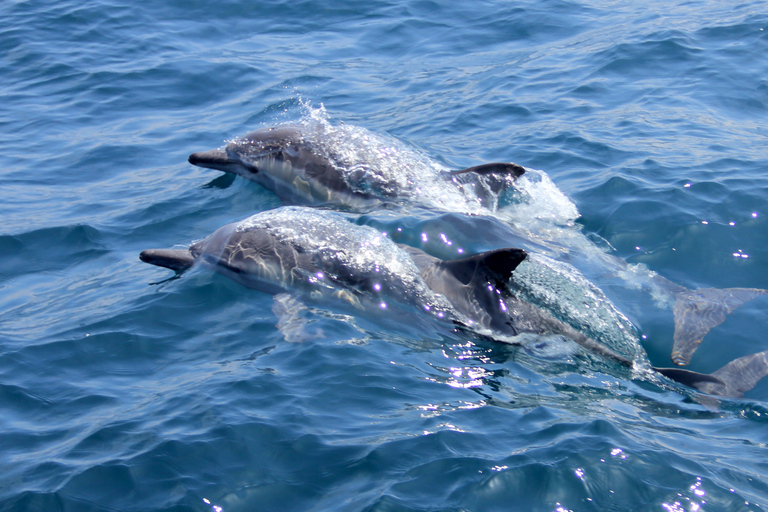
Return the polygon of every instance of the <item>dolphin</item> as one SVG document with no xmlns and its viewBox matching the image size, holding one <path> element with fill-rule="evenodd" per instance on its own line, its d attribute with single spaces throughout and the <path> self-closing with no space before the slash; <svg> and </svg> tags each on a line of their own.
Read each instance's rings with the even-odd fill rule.
<svg viewBox="0 0 768 512">
<path fill-rule="evenodd" d="M 192 153 L 189 157 L 190 164 L 238 175 L 255 182 L 272 191 L 287 204 L 320 205 L 339 205 L 355 209 L 370 208 L 389 202 L 402 201 L 408 197 L 423 199 L 438 190 L 422 190 L 419 184 L 438 183 L 449 187 L 456 196 L 468 196 L 473 201 L 487 203 L 526 172 L 523 167 L 513 163 L 490 163 L 455 171 L 445 171 L 408 158 L 400 159 L 394 155 L 404 153 L 394 144 L 388 145 L 370 142 L 372 137 L 360 146 L 361 152 L 351 151 L 347 135 L 359 134 L 344 127 L 333 130 L 317 125 L 288 124 L 255 130 L 227 144 L 225 148 Z"/>
<path fill-rule="evenodd" d="M 402 256 L 402 250 L 381 233 L 369 227 L 356 227 L 341 216 L 325 211 L 302 207 L 284 207 L 254 215 L 242 221 L 226 225 L 186 249 L 149 249 L 139 254 L 142 261 L 181 272 L 198 263 L 205 263 L 218 272 L 247 287 L 271 293 L 298 292 L 313 299 L 332 298 L 339 299 L 358 308 L 386 309 L 396 303 L 422 309 L 439 318 L 450 318 L 454 309 L 444 298 L 428 288 L 420 276 L 419 270 L 410 259 Z"/>
<path fill-rule="evenodd" d="M 454 260 L 443 261 L 415 248 L 396 244 L 391 239 L 372 227 L 353 224 L 337 213 L 300 207 L 284 207 L 257 214 L 243 221 L 226 225 L 204 239 L 184 249 L 148 249 L 139 254 L 142 261 L 181 273 L 199 263 L 209 265 L 216 271 L 246 286 L 275 294 L 293 290 L 312 298 L 329 297 L 339 299 L 358 308 L 373 308 L 381 312 L 394 303 L 417 308 L 434 317 L 507 343 L 519 343 L 516 337 L 527 334 L 541 335 L 556 334 L 569 338 L 588 350 L 632 369 L 645 358 L 638 338 L 629 322 L 601 292 L 571 266 L 515 248 L 498 249 Z M 678 369 L 652 368 L 663 375 L 708 394 L 731 397 L 740 397 L 768 373 L 768 351 L 739 358 L 709 375 Z M 575 304 L 562 299 L 565 294 L 548 294 L 546 289 L 552 286 L 565 290 L 573 287 Z M 590 331 L 592 322 L 609 327 L 607 332 Z M 592 318 L 583 315 L 585 303 L 593 313 Z"/>
<path fill-rule="evenodd" d="M 229 143 L 225 148 L 192 153 L 188 161 L 195 165 L 235 174 L 256 182 L 274 192 L 285 204 L 328 205 L 355 211 L 367 211 L 383 205 L 410 203 L 436 209 L 503 218 L 504 195 L 521 189 L 520 196 L 530 192 L 531 183 L 518 187 L 519 178 L 530 175 L 532 180 L 552 189 L 536 206 L 543 209 L 550 208 L 549 201 L 554 198 L 566 210 L 577 210 L 549 181 L 545 174 L 511 163 L 491 163 L 456 171 L 449 171 L 397 142 L 350 125 L 332 126 L 326 122 L 303 122 L 259 129 Z M 660 305 L 671 304 L 674 315 L 674 331 L 671 358 L 675 365 L 687 365 L 709 331 L 724 321 L 727 315 L 746 302 L 758 296 L 768 294 L 768 290 L 753 288 L 702 289 L 690 290 L 640 266 L 632 265 L 603 251 L 582 235 L 545 225 L 541 231 L 529 230 L 529 238 L 539 243 L 564 247 L 561 253 L 571 255 L 574 249 L 618 276 L 628 276 L 629 286 L 647 290 Z M 514 219 L 509 229 L 526 232 L 526 228 Z M 568 235 L 556 241 L 547 241 L 552 234 Z M 547 216 L 537 210 L 536 217 Z"/>
</svg>

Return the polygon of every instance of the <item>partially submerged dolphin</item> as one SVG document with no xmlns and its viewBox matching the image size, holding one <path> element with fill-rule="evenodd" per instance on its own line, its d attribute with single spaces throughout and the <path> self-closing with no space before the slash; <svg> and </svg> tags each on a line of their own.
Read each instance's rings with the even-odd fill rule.
<svg viewBox="0 0 768 512">
<path fill-rule="evenodd" d="M 331 131 L 319 125 L 290 124 L 256 130 L 227 144 L 225 148 L 193 153 L 189 157 L 189 163 L 238 175 L 258 183 L 272 191 L 286 203 L 314 205 L 332 204 L 356 208 L 375 206 L 387 202 L 402 201 L 409 197 L 441 201 L 439 194 L 456 194 L 480 203 L 488 202 L 502 190 L 508 187 L 525 172 L 524 167 L 511 163 L 492 163 L 455 171 L 445 171 L 417 160 L 397 159 L 397 145 L 365 144 L 359 146 L 360 152 L 355 152 L 344 137 L 360 134 L 350 130 L 338 129 Z M 427 190 L 425 186 L 436 180 L 446 185 L 440 190 Z"/>
<path fill-rule="evenodd" d="M 224 148 L 190 154 L 189 163 L 239 175 L 260 184 L 273 191 L 287 204 L 332 205 L 355 210 L 365 210 L 382 204 L 414 203 L 449 211 L 496 215 L 501 207 L 501 198 L 508 189 L 514 190 L 518 179 L 534 172 L 512 163 L 491 163 L 457 171 L 448 171 L 430 160 L 401 146 L 397 142 L 348 125 L 333 127 L 326 123 L 309 122 L 259 129 L 229 143 Z M 708 332 L 725 320 L 726 315 L 744 303 L 768 291 L 754 288 L 705 289 L 689 290 L 651 272 L 646 272 L 639 286 L 647 290 L 656 298 L 663 297 L 663 303 L 673 303 L 675 327 L 671 357 L 675 365 L 686 365 Z M 637 269 L 591 245 L 588 256 L 616 274 L 637 274 Z M 581 250 L 589 243 L 584 236 L 570 236 Z M 544 227 L 545 234 L 532 233 L 541 242 L 551 229 Z M 548 179 L 539 172 L 534 179 Z"/>
<path fill-rule="evenodd" d="M 374 228 L 352 224 L 340 215 L 326 211 L 297 207 L 285 207 L 255 215 L 241 222 L 227 225 L 186 249 L 152 249 L 143 251 L 140 256 L 142 261 L 181 272 L 200 262 L 246 286 L 273 293 L 298 290 L 308 297 L 323 296 L 337 298 L 361 308 L 386 309 L 392 303 L 415 307 L 436 318 L 450 321 L 501 341 L 517 343 L 516 337 L 525 334 L 562 334 L 589 350 L 628 367 L 645 360 L 637 337 L 629 322 L 600 291 L 570 266 L 516 249 L 499 249 L 452 261 L 439 260 L 415 248 L 399 246 Z M 679 369 L 653 368 L 666 376 L 709 394 L 737 397 L 752 388 L 768 371 L 766 351 L 735 360 L 714 373 L 706 375 Z M 560 295 L 547 292 L 553 286 L 573 291 L 578 304 L 570 303 Z"/>
</svg>

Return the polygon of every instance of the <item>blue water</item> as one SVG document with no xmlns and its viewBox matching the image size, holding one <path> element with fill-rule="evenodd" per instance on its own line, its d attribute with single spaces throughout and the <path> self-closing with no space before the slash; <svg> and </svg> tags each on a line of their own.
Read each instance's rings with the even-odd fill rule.
<svg viewBox="0 0 768 512">
<path fill-rule="evenodd" d="M 414 151 L 452 169 L 496 161 L 512 161 L 544 172 L 577 207 L 579 236 L 630 264 L 641 264 L 684 287 L 768 287 L 768 5 L 763 2 L 672 1 L 614 2 L 545 0 L 533 2 L 202 2 L 95 0 L 6 0 L 0 4 L 0 178 L 0 510 L 317 511 L 762 510 L 768 507 L 768 383 L 762 382 L 742 399 L 703 402 L 684 389 L 626 376 L 567 358 L 530 355 L 505 345 L 421 323 L 410 325 L 314 306 L 305 312 L 317 335 L 292 343 L 278 330 L 273 297 L 202 270 L 159 285 L 170 273 L 138 261 L 141 249 L 189 244 L 225 224 L 280 205 L 278 198 L 258 185 L 187 164 L 187 157 L 256 128 L 321 115 L 332 125 L 348 124 L 397 138 Z M 593 258 L 573 259 L 636 325 L 651 363 L 670 365 L 672 313 L 614 278 L 606 278 Z M 767 349 L 768 298 L 748 302 L 708 335 L 689 368 L 708 373 L 739 356 Z M 434 221 L 449 227 L 461 218 L 389 211 L 358 222 L 408 226 L 415 238 Z M 489 229 L 461 242 L 472 251 L 509 245 L 504 228 L 489 220 Z"/>
</svg>

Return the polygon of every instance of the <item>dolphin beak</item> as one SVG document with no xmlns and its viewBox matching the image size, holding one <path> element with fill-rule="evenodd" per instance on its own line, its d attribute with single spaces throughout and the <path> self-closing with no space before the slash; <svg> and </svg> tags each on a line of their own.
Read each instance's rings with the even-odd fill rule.
<svg viewBox="0 0 768 512">
<path fill-rule="evenodd" d="M 237 160 L 232 160 L 225 151 L 220 149 L 216 149 L 208 151 L 196 152 L 191 154 L 188 159 L 189 163 L 198 166 L 218 170 L 225 172 L 237 174 L 237 169 L 242 168 L 242 164 Z"/>
<path fill-rule="evenodd" d="M 195 260 L 188 249 L 181 250 L 177 249 L 149 249 L 141 252 L 139 257 L 143 262 L 170 269 L 179 272 L 186 270 L 192 266 Z"/>
</svg>

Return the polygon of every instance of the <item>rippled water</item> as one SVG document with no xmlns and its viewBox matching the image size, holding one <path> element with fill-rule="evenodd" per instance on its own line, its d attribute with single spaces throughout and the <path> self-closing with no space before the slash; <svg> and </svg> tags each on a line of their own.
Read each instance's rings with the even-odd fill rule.
<svg viewBox="0 0 768 512">
<path fill-rule="evenodd" d="M 645 269 L 616 276 L 615 261 L 640 264 L 685 287 L 768 287 L 768 180 L 768 59 L 768 13 L 764 2 L 480 2 L 212 3 L 10 0 L 0 4 L 0 170 L 2 181 L 0 260 L 0 510 L 412 510 L 760 510 L 768 506 L 767 381 L 739 400 L 703 401 L 681 386 L 635 377 L 573 354 L 520 349 L 423 322 L 382 321 L 373 316 L 277 299 L 201 269 L 159 285 L 170 273 L 138 261 L 141 249 L 190 244 L 225 224 L 280 205 L 276 196 L 253 183 L 187 164 L 190 152 L 212 148 L 260 126 L 307 119 L 323 109 L 331 126 L 352 125 L 398 141 L 432 163 L 452 169 L 510 160 L 543 173 L 566 197 L 547 189 L 539 208 L 517 212 L 515 229 L 497 220 L 415 208 L 369 212 L 355 221 L 393 231 L 402 227 L 402 241 L 445 252 L 440 233 L 471 252 L 524 243 L 574 264 L 603 290 L 636 326 L 651 363 L 669 365 L 673 315 L 639 287 Z M 767 349 L 768 298 L 745 304 L 708 335 L 689 368 L 709 373 L 736 357 Z M 276 327 L 286 312 L 298 313 L 309 328 L 299 343 Z M 571 203 L 580 215 L 574 225 L 546 220 Z"/>
</svg>

